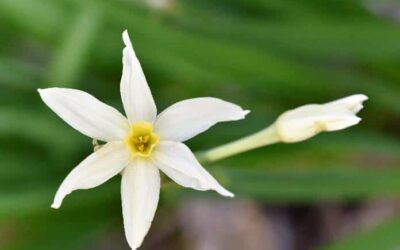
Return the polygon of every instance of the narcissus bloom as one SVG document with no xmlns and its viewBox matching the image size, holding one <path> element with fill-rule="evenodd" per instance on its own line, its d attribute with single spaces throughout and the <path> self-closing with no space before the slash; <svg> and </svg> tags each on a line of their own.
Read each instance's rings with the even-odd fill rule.
<svg viewBox="0 0 400 250">
<path fill-rule="evenodd" d="M 362 103 L 369 98 L 362 94 L 358 94 L 347 97 L 331 102 L 323 104 L 311 104 L 302 106 L 284 113 L 278 118 L 275 124 L 276 130 L 280 141 L 288 143 L 303 141 L 323 131 L 334 131 L 343 129 L 358 124 L 362 119 L 356 116 L 356 115 L 363 107 Z"/>
<path fill-rule="evenodd" d="M 119 173 L 122 175 L 121 193 L 125 232 L 129 244 L 134 250 L 140 246 L 151 225 L 158 204 L 160 188 L 160 170 L 180 185 L 198 190 L 214 190 L 224 196 L 233 197 L 233 194 L 221 186 L 199 163 L 191 151 L 183 142 L 203 132 L 218 122 L 240 120 L 249 112 L 236 105 L 216 98 L 205 97 L 185 100 L 172 105 L 157 116 L 156 106 L 141 67 L 132 46 L 126 30 L 123 34 L 123 40 L 126 46 L 123 51 L 123 70 L 120 89 L 123 105 L 126 113 L 127 119 L 115 109 L 103 103 L 89 94 L 79 90 L 62 88 L 51 88 L 38 90 L 43 101 L 59 116 L 68 124 L 86 136 L 106 142 L 106 144 L 83 160 L 77 167 L 70 172 L 57 191 L 52 208 L 59 208 L 64 198 L 73 191 L 79 189 L 88 189 L 100 185 Z"/>
</svg>

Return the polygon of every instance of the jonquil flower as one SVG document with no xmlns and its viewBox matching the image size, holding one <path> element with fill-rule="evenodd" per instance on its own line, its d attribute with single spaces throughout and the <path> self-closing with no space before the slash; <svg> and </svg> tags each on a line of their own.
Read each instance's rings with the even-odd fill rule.
<svg viewBox="0 0 400 250">
<path fill-rule="evenodd" d="M 363 108 L 362 103 L 369 98 L 362 94 L 357 94 L 324 104 L 311 104 L 302 106 L 284 113 L 277 119 L 275 125 L 278 136 L 282 142 L 290 143 L 302 141 L 308 139 L 321 132 L 326 131 L 332 131 L 341 130 L 357 124 L 362 120 L 355 115 Z"/>
<path fill-rule="evenodd" d="M 71 126 L 88 137 L 106 142 L 106 144 L 83 160 L 77 167 L 70 172 L 57 191 L 52 207 L 59 208 L 64 198 L 74 190 L 93 188 L 105 182 L 119 173 L 122 173 L 121 195 L 125 231 L 128 243 L 134 250 L 140 246 L 151 225 L 158 204 L 160 188 L 160 170 L 180 185 L 202 191 L 213 190 L 224 196 L 233 197 L 233 194 L 221 186 L 199 163 L 191 151 L 183 142 L 205 131 L 218 122 L 240 120 L 249 112 L 236 105 L 216 98 L 205 97 L 185 100 L 172 105 L 157 116 L 156 106 L 139 62 L 132 47 L 127 31 L 122 34 L 125 45 L 123 52 L 123 70 L 120 88 L 123 105 L 126 113 L 127 119 L 115 109 L 103 103 L 89 94 L 79 90 L 62 88 L 51 88 L 38 90 L 43 101 L 59 116 Z"/>
</svg>

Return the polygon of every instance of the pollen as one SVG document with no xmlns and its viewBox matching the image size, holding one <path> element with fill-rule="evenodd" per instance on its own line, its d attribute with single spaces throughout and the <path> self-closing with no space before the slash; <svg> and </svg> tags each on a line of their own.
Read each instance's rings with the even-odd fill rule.
<svg viewBox="0 0 400 250">
<path fill-rule="evenodd" d="M 125 142 L 130 152 L 133 157 L 139 156 L 140 157 L 149 157 L 154 148 L 157 144 L 159 140 L 159 136 L 153 132 L 153 124 L 146 122 L 138 122 L 131 125 L 131 128 L 129 133 L 125 140 Z"/>
</svg>

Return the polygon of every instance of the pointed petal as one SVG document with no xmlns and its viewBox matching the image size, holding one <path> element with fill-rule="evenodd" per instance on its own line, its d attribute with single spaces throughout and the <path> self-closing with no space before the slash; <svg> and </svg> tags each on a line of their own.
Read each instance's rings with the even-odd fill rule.
<svg viewBox="0 0 400 250">
<path fill-rule="evenodd" d="M 249 111 L 245 111 L 239 106 L 216 98 L 206 97 L 202 98 L 197 98 L 185 100 L 177 103 L 164 110 L 157 118 L 155 124 L 155 130 L 160 136 L 162 140 L 173 141 L 185 141 L 205 131 L 218 122 L 242 120 Z"/>
<path fill-rule="evenodd" d="M 188 147 L 182 143 L 177 142 L 161 141 L 157 146 L 152 159 L 155 165 L 159 168 L 169 177 L 180 185 L 202 191 L 209 190 L 214 190 L 224 196 L 231 197 L 235 196 L 233 194 L 224 188 L 202 167 Z"/>
<path fill-rule="evenodd" d="M 120 172 L 121 172 L 124 167 L 128 165 L 130 158 L 130 156 L 124 144 L 120 142 L 111 142 L 106 144 L 98 150 L 90 155 L 84 160 L 74 169 L 70 172 L 57 191 L 52 207 L 56 209 L 60 207 L 64 197 L 71 193 L 73 191 L 80 189 L 89 189 L 97 186 L 105 182 Z"/>
<path fill-rule="evenodd" d="M 123 51 L 123 70 L 120 89 L 123 105 L 127 116 L 130 123 L 141 121 L 154 122 L 157 114 L 156 106 L 149 87 L 139 61 L 134 51 L 127 31 L 123 31 L 123 40 L 126 46 Z"/>
<path fill-rule="evenodd" d="M 337 106 L 346 107 L 347 109 L 355 114 L 359 112 L 363 107 L 363 105 L 362 105 L 364 101 L 368 100 L 368 98 L 366 95 L 362 94 L 356 94 L 346 97 L 342 98 L 338 100 L 327 103 L 325 105 L 333 106 Z"/>
<path fill-rule="evenodd" d="M 50 109 L 51 109 L 67 123 L 75 129 L 84 134 L 92 138 L 104 141 L 114 141 L 123 139 L 129 130 L 129 125 L 126 118 L 115 109 L 114 108 L 103 103 L 94 97 L 87 93 L 79 90 L 63 88 L 48 88 L 46 89 L 38 89 L 40 95 L 42 99 Z"/>
<path fill-rule="evenodd" d="M 158 168 L 152 165 L 150 161 L 142 160 L 134 160 L 124 171 L 122 177 L 121 190 L 123 215 L 125 232 L 127 240 L 131 248 L 136 249 L 142 244 L 144 238 L 149 230 L 155 214 L 156 209 L 158 204 L 160 188 L 160 177 Z"/>
</svg>

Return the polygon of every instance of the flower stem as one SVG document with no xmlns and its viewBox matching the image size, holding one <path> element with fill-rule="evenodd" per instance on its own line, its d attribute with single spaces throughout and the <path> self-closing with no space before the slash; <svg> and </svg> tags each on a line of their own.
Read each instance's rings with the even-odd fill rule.
<svg viewBox="0 0 400 250">
<path fill-rule="evenodd" d="M 276 143 L 280 141 L 280 139 L 277 133 L 274 125 L 269 127 L 258 132 L 248 136 L 240 139 L 217 147 L 198 154 L 199 161 L 203 163 L 212 162 L 219 160 L 253 149 L 272 144 Z"/>
</svg>

